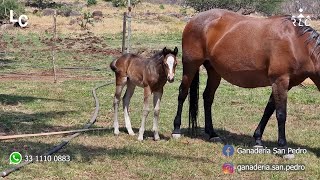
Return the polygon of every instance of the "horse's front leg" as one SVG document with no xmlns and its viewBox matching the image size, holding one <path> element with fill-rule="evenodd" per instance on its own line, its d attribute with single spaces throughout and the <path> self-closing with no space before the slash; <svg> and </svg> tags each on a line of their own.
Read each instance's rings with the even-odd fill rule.
<svg viewBox="0 0 320 180">
<path fill-rule="evenodd" d="M 154 136 L 154 140 L 160 140 L 159 132 L 158 128 L 158 124 L 160 109 L 160 105 L 161 99 L 163 92 L 164 91 L 159 91 L 161 92 L 154 92 L 153 100 L 154 110 L 153 128 Z"/>
<path fill-rule="evenodd" d="M 287 149 L 287 144 L 285 132 L 285 126 L 287 114 L 287 94 L 289 87 L 289 78 L 285 76 L 286 77 L 280 77 L 275 80 L 272 85 L 272 91 L 275 103 L 276 115 L 277 120 L 278 124 L 278 144 L 280 148 L 285 148 L 286 152 L 283 157 L 286 158 L 292 158 L 295 156 L 292 154 L 288 154 Z"/>
<path fill-rule="evenodd" d="M 139 132 L 138 140 L 141 141 L 143 140 L 144 130 L 145 132 L 145 122 L 148 115 L 150 111 L 149 106 L 149 98 L 151 94 L 151 90 L 149 86 L 148 86 L 144 88 L 144 100 L 143 113 L 142 117 L 141 126 Z"/>
</svg>

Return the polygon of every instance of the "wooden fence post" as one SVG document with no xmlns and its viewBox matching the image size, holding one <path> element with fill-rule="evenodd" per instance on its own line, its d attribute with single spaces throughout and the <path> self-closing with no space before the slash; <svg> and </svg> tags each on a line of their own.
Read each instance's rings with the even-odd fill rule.
<svg viewBox="0 0 320 180">
<path fill-rule="evenodd" d="M 56 41 L 57 37 L 56 32 L 56 18 L 57 14 L 55 9 L 53 17 L 53 35 L 52 50 L 52 61 L 53 67 L 54 79 L 54 83 L 58 82 L 57 81 L 56 71 L 55 58 Z"/>
</svg>

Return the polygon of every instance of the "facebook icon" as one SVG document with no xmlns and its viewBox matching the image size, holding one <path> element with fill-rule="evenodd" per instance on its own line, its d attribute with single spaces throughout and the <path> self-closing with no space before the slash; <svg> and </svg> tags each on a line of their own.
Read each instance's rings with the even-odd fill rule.
<svg viewBox="0 0 320 180">
<path fill-rule="evenodd" d="M 232 145 L 226 145 L 223 147 L 223 151 L 222 151 L 225 156 L 229 157 L 233 155 L 234 153 L 234 149 Z"/>
</svg>

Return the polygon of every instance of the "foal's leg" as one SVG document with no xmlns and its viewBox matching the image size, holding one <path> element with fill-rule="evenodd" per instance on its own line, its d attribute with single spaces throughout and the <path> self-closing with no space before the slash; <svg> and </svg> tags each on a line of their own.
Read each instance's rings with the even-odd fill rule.
<svg viewBox="0 0 320 180">
<path fill-rule="evenodd" d="M 213 128 L 212 119 L 212 106 L 214 98 L 215 92 L 219 85 L 221 80 L 221 76 L 212 68 L 211 64 L 207 61 L 204 64 L 204 65 L 207 71 L 208 76 L 207 83 L 205 90 L 203 94 L 204 105 L 205 115 L 205 133 L 209 135 L 209 139 L 215 141 L 221 141 L 221 140 L 214 130 Z"/>
<path fill-rule="evenodd" d="M 127 89 L 125 94 L 123 98 L 123 106 L 125 122 L 125 125 L 129 135 L 135 135 L 135 134 L 132 129 L 131 123 L 128 110 L 130 102 L 130 100 L 133 94 L 135 89 L 135 85 L 131 83 L 130 84 L 130 80 L 127 84 Z"/>
<path fill-rule="evenodd" d="M 159 132 L 158 127 L 158 123 L 160 110 L 160 106 L 161 98 L 163 93 L 162 93 L 163 91 L 159 92 L 154 92 L 153 102 L 154 108 L 154 113 L 153 126 L 154 136 L 154 140 L 160 140 Z"/>
<path fill-rule="evenodd" d="M 271 94 L 263 115 L 259 123 L 259 124 L 256 129 L 253 136 L 255 139 L 255 146 L 260 147 L 258 146 L 263 146 L 262 141 L 262 136 L 265 128 L 270 118 L 275 110 L 275 103 L 274 99 L 273 94 Z"/>
<path fill-rule="evenodd" d="M 178 138 L 181 136 L 181 132 L 180 128 L 181 124 L 181 117 L 183 106 L 183 104 L 188 94 L 188 91 L 190 87 L 192 81 L 196 73 L 199 69 L 200 66 L 193 64 L 183 64 L 183 74 L 182 81 L 179 88 L 178 103 L 178 105 L 176 115 L 174 121 L 174 129 L 172 133 L 173 138 Z"/>
<path fill-rule="evenodd" d="M 139 132 L 138 140 L 141 141 L 143 140 L 143 136 L 145 129 L 145 122 L 148 115 L 150 111 L 149 106 L 149 98 L 151 94 L 151 91 L 149 87 L 145 87 L 144 90 L 144 102 L 143 113 L 142 117 L 141 126 Z"/>
<path fill-rule="evenodd" d="M 116 89 L 114 99 L 113 105 L 114 111 L 114 134 L 117 135 L 119 134 L 119 130 L 118 113 L 118 108 L 121 95 L 121 93 L 126 83 L 127 79 L 126 77 L 118 77 L 120 76 L 116 77 Z"/>
<path fill-rule="evenodd" d="M 276 116 L 278 124 L 278 143 L 279 147 L 281 147 L 287 149 L 287 144 L 285 132 L 285 126 L 287 114 L 287 95 L 289 83 L 289 78 L 287 77 L 281 77 L 277 79 L 276 79 L 272 85 L 272 91 L 275 103 L 276 112 Z M 293 158 L 293 154 L 287 154 L 287 152 L 284 158 Z"/>
</svg>

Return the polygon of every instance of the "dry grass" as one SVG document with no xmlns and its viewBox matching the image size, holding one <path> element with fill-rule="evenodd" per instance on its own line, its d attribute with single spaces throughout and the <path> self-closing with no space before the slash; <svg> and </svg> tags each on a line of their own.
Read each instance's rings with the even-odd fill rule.
<svg viewBox="0 0 320 180">
<path fill-rule="evenodd" d="M 180 19 L 173 17 L 169 16 L 170 13 L 176 14 L 180 12 L 181 7 L 177 5 L 164 5 L 164 9 L 159 8 L 159 5 L 152 4 L 148 3 L 142 3 L 133 8 L 132 29 L 133 33 L 162 34 L 174 31 L 182 31 L 185 24 L 185 22 Z M 122 33 L 123 16 L 123 12 L 125 12 L 127 8 L 116 8 L 111 5 L 103 1 L 98 1 L 98 5 L 87 7 L 83 7 L 82 12 L 102 11 L 105 17 L 95 22 L 93 27 L 89 25 L 89 31 L 97 35 L 108 34 L 117 34 Z M 41 16 L 32 14 L 33 9 L 27 9 L 29 19 L 29 23 L 28 28 L 24 29 L 15 29 L 9 33 L 13 34 L 19 33 L 26 34 L 30 32 L 41 34 L 47 32 L 52 33 L 52 28 L 53 18 L 50 16 Z M 81 28 L 77 23 L 71 25 L 69 24 L 72 19 L 76 19 L 76 17 L 66 17 L 58 16 L 57 21 L 57 27 L 58 33 L 63 34 L 75 35 L 80 34 L 84 32 Z M 186 11 L 189 15 L 194 12 L 190 9 Z M 155 20 L 158 23 L 154 23 Z"/>
</svg>

